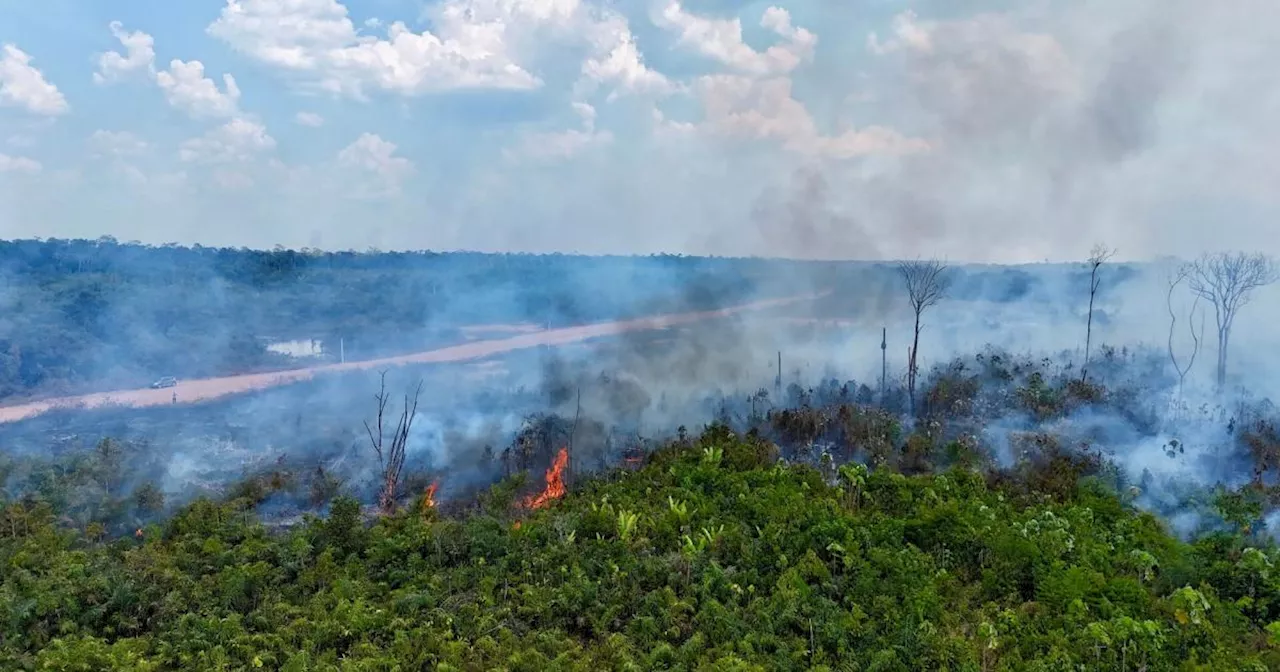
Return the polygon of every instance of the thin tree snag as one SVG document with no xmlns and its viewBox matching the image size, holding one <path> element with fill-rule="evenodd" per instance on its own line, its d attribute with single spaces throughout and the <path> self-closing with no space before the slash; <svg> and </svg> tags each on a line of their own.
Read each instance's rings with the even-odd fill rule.
<svg viewBox="0 0 1280 672">
<path fill-rule="evenodd" d="M 1229 342 L 1234 321 L 1240 308 L 1247 304 L 1254 290 L 1275 282 L 1280 275 L 1272 258 L 1262 253 L 1208 253 L 1185 267 L 1189 288 L 1198 296 L 1210 302 L 1214 308 L 1217 331 L 1218 349 L 1215 382 L 1220 392 L 1225 386 L 1226 380 Z"/>
<path fill-rule="evenodd" d="M 1185 365 L 1180 364 L 1176 355 L 1173 342 L 1177 318 L 1172 301 L 1174 290 L 1187 278 L 1188 270 L 1184 267 L 1177 270 L 1168 282 L 1167 301 L 1167 308 L 1171 319 L 1168 337 L 1168 353 L 1175 371 L 1178 375 L 1178 385 L 1174 411 L 1175 416 L 1181 412 L 1181 402 L 1184 389 L 1185 378 L 1192 367 L 1198 354 L 1203 337 L 1205 315 L 1201 314 L 1200 331 L 1198 335 L 1194 326 L 1196 312 L 1201 298 L 1197 295 L 1193 302 L 1188 315 L 1188 328 L 1192 341 L 1192 349 Z"/>
<path fill-rule="evenodd" d="M 1096 244 L 1092 249 L 1087 262 L 1090 269 L 1089 295 L 1084 362 L 1081 368 L 1081 382 L 1086 382 L 1091 348 L 1092 322 L 1096 295 L 1101 283 L 1101 278 L 1099 272 L 1101 266 L 1109 260 L 1115 254 L 1115 250 L 1109 248 L 1101 244 Z"/>
<path fill-rule="evenodd" d="M 396 510 L 400 481 L 406 458 L 407 441 L 415 418 L 422 386 L 419 380 L 411 400 L 407 393 L 404 397 L 402 409 L 391 438 L 390 446 L 385 446 L 384 420 L 388 399 L 385 380 L 386 372 L 380 373 L 380 383 L 379 392 L 375 396 L 377 403 L 377 414 L 374 428 L 368 422 L 364 422 L 373 450 L 378 458 L 381 471 L 381 486 L 378 499 L 379 510 L 386 515 L 392 514 Z"/>
<path fill-rule="evenodd" d="M 911 413 L 914 415 L 916 407 L 916 397 L 915 392 L 918 373 L 918 350 L 919 336 L 922 330 L 921 315 L 927 309 L 935 305 L 945 297 L 949 284 L 949 279 L 946 273 L 947 266 L 936 258 L 925 261 L 900 262 L 897 267 L 905 282 L 909 300 L 914 316 L 914 327 L 912 344 L 908 352 L 908 392 Z"/>
</svg>

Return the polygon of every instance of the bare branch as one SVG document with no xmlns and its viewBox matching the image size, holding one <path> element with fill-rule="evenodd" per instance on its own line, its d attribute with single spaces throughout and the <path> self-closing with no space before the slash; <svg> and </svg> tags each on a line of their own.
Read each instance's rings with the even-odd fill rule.
<svg viewBox="0 0 1280 672">
<path fill-rule="evenodd" d="M 367 421 L 363 422 L 370 439 L 372 447 L 379 461 L 380 466 L 384 464 L 383 447 L 384 432 L 383 427 L 383 419 L 387 402 L 385 379 L 386 371 L 381 371 L 380 376 L 380 384 L 379 391 L 375 396 L 377 403 L 376 428 L 376 434 Z"/>
<path fill-rule="evenodd" d="M 921 329 L 921 316 L 924 310 L 935 305 L 945 297 L 950 284 L 950 277 L 945 264 L 936 259 L 926 261 L 900 262 L 897 267 L 905 282 L 909 301 L 914 313 L 914 326 L 913 341 L 908 353 L 908 393 L 913 416 L 915 409 L 915 388 L 918 370 L 918 346 Z"/>
<path fill-rule="evenodd" d="M 1087 263 L 1091 271 L 1091 293 L 1095 293 L 1100 285 L 1100 277 L 1097 272 L 1100 267 L 1112 259 L 1116 253 L 1116 250 L 1101 243 L 1097 243 L 1093 247 L 1087 260 Z"/>
<path fill-rule="evenodd" d="M 366 420 L 365 427 L 382 471 L 382 485 L 379 495 L 379 508 L 386 515 L 394 512 L 398 496 L 398 490 L 407 454 L 407 444 L 413 422 L 416 416 L 422 385 L 420 380 L 411 401 L 408 395 L 404 396 L 402 409 L 394 430 L 389 447 L 384 444 L 384 426 L 383 421 L 388 398 L 386 391 L 385 371 L 380 373 L 380 384 L 379 393 L 374 397 L 378 401 L 376 424 L 376 432 Z"/>
<path fill-rule="evenodd" d="M 945 297 L 950 285 L 950 277 L 946 273 L 947 265 L 936 259 L 921 261 L 899 262 L 898 269 L 905 282 L 910 303 L 915 314 L 918 315 L 926 309 L 935 305 Z"/>
<path fill-rule="evenodd" d="M 1248 303 L 1255 289 L 1274 283 L 1280 278 L 1280 271 L 1272 258 L 1264 254 L 1239 252 L 1207 254 L 1185 266 L 1189 289 L 1199 297 L 1211 303 L 1214 309 L 1218 336 L 1217 384 L 1220 388 L 1225 385 L 1227 352 L 1232 326 L 1239 309 Z"/>
</svg>

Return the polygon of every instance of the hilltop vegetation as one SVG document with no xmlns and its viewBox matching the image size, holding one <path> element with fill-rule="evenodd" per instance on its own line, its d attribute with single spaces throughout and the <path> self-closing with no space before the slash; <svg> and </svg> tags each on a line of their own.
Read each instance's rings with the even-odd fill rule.
<svg viewBox="0 0 1280 672">
<path fill-rule="evenodd" d="M 679 351 L 661 338 L 621 338 L 583 360 L 519 357 L 538 380 L 534 388 L 470 389 L 445 373 L 426 385 L 431 415 L 410 432 L 403 409 L 389 409 L 390 451 L 360 424 L 375 410 L 353 402 L 366 382 L 354 374 L 249 398 L 165 409 L 65 411 L 5 428 L 0 494 L 0 668 L 23 670 L 490 670 L 1061 670 L 1280 670 L 1280 553 L 1268 536 L 1280 506 L 1280 423 L 1269 401 L 1192 406 L 1162 352 L 1096 347 L 1084 374 L 1069 353 L 1055 359 L 989 349 L 933 367 L 880 387 L 827 376 L 811 388 L 777 378 L 775 389 L 720 391 L 698 374 L 718 347 L 709 375 L 754 383 L 730 369 L 754 353 L 728 320 L 708 325 Z M 337 334 L 402 335 L 351 355 L 409 346 L 442 325 L 555 316 L 578 320 L 711 307 L 760 296 L 762 278 L 790 268 L 768 291 L 811 290 L 848 276 L 850 266 L 740 260 L 618 260 L 480 255 L 368 255 L 155 248 L 74 241 L 15 243 L 0 251 L 9 285 L 0 395 L 30 394 L 159 372 L 135 363 L 211 372 L 282 364 L 263 357 L 264 335 L 287 337 L 337 325 Z M 1016 268 L 956 272 L 949 290 L 979 301 L 1031 301 L 1041 277 Z M 863 292 L 828 294 L 817 311 L 853 314 L 896 291 L 891 269 L 865 267 Z M 56 366 L 37 353 L 65 333 L 75 345 Z M 679 424 L 692 417 L 715 421 L 695 440 Z M 248 355 L 226 357 L 220 338 L 234 332 Z M 574 299 L 584 278 L 594 297 Z M 162 321 L 164 339 L 146 337 Z"/>
<path fill-rule="evenodd" d="M 532 414 L 506 448 L 494 449 L 459 434 L 448 445 L 467 460 L 444 472 L 414 460 L 404 474 L 397 513 L 381 516 L 361 507 L 376 500 L 377 488 L 328 468 L 321 451 L 273 461 L 195 502 L 176 505 L 137 472 L 144 463 L 164 474 L 171 456 L 164 446 L 104 439 L 93 452 L 17 459 L 0 466 L 4 487 L 0 523 L 0 668 L 20 670 L 493 670 L 1060 670 L 1255 670 L 1280 668 L 1280 553 L 1265 534 L 1280 491 L 1272 483 L 1280 442 L 1266 409 L 1236 409 L 1224 424 L 1213 412 L 1202 433 L 1190 409 L 1177 409 L 1175 426 L 1204 443 L 1157 456 L 1198 470 L 1183 488 L 1111 463 L 1103 448 L 1122 458 L 1167 419 L 1142 392 L 1155 358 L 1103 349 L 1086 384 L 1069 365 L 992 351 L 939 366 L 928 376 L 913 418 L 897 385 L 881 398 L 865 385 L 834 382 L 706 402 L 722 420 L 694 440 L 683 433 L 655 450 L 620 441 L 599 418 Z M 574 445 L 567 496 L 536 512 L 527 507 L 560 447 Z M 1187 542 L 1171 534 L 1166 521 L 1142 509 L 1195 517 L 1201 523 Z M 280 501 L 302 502 L 323 514 L 282 520 Z M 1237 490 L 1218 486 L 1221 474 L 1251 474 Z M 477 478 L 489 488 L 450 487 L 452 478 Z M 637 447 L 618 470 L 616 448 Z M 427 505 L 441 479 L 450 495 Z M 1196 449 L 1216 457 L 1211 463 L 1188 460 Z M 602 378 L 586 394 L 609 394 Z"/>
<path fill-rule="evenodd" d="M 1219 532 L 1190 545 L 1170 537 L 1157 520 L 1122 502 L 1107 471 L 1063 454 L 1003 481 L 960 466 L 917 477 L 847 465 L 836 472 L 779 463 L 773 444 L 713 426 L 698 441 L 676 441 L 651 455 L 642 469 L 577 481 L 563 500 L 531 513 L 513 497 L 518 482 L 505 482 L 464 510 L 445 512 L 419 503 L 365 526 L 356 501 L 340 497 L 327 514 L 282 534 L 272 534 L 252 515 L 252 500 L 200 501 L 134 537 L 100 540 L 100 530 L 60 530 L 46 507 L 0 523 L 0 612 L 0 667 L 17 670 L 373 670 L 377 669 L 504 670 L 1248 670 L 1280 667 L 1280 584 L 1274 547 L 1249 548 L 1240 536 Z"/>
</svg>

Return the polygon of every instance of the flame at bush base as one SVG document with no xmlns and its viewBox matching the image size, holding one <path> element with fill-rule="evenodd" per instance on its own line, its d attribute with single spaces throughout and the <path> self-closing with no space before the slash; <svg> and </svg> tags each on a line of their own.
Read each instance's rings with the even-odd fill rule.
<svg viewBox="0 0 1280 672">
<path fill-rule="evenodd" d="M 526 507 L 535 509 L 542 508 L 565 495 L 567 491 L 564 481 L 564 473 L 568 465 L 569 456 L 567 448 L 562 447 L 558 452 L 551 466 L 545 473 L 546 486 L 542 493 L 536 496 L 531 496 L 524 501 Z"/>
<path fill-rule="evenodd" d="M 422 511 L 425 512 L 436 507 L 435 495 L 438 490 L 439 484 L 439 480 L 433 482 L 425 489 L 422 504 Z"/>
</svg>

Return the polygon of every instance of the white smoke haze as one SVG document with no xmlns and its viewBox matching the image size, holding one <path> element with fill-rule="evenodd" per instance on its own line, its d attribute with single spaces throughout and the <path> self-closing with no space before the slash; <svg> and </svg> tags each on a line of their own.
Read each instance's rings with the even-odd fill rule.
<svg viewBox="0 0 1280 672">
<path fill-rule="evenodd" d="M 892 265 L 797 266 L 777 263 L 775 287 L 760 287 L 761 294 L 835 287 L 831 293 L 810 302 L 652 332 L 635 332 L 547 349 L 524 350 L 469 363 L 392 368 L 388 373 L 389 419 L 398 415 L 401 395 L 423 379 L 424 396 L 410 437 L 407 474 L 443 479 L 442 497 L 461 496 L 499 474 L 497 463 L 529 419 L 542 412 L 584 421 L 576 449 L 592 456 L 586 468 L 615 462 L 623 449 L 640 439 L 671 437 L 681 425 L 693 431 L 728 412 L 739 417 L 750 409 L 746 397 L 764 388 L 771 397 L 756 410 L 763 412 L 795 404 L 793 389 L 816 389 L 829 379 L 879 388 L 881 327 L 886 330 L 888 385 L 902 385 L 911 321 L 901 281 Z M 1236 448 L 1225 420 L 1239 416 L 1237 391 L 1223 396 L 1211 388 L 1213 340 L 1205 345 L 1182 393 L 1184 410 L 1175 416 L 1170 409 L 1177 387 L 1163 349 L 1168 327 L 1161 265 L 1105 264 L 1094 319 L 1093 378 L 1120 394 L 1132 394 L 1131 417 L 1110 406 L 1089 406 L 1049 423 L 1035 420 L 996 385 L 975 433 L 1000 466 L 1015 467 L 1027 434 L 1050 433 L 1068 450 L 1087 449 L 1112 459 L 1142 491 L 1136 504 L 1167 514 L 1190 534 L 1201 529 L 1185 510 L 1187 487 L 1242 486 L 1252 474 Z M 176 409 L 88 412 L 3 426 L 10 451 L 42 450 L 50 425 L 91 444 L 102 436 L 148 436 L 162 448 L 131 482 L 154 479 L 175 503 L 199 493 L 223 493 L 235 480 L 282 465 L 299 474 L 320 465 L 360 491 L 374 486 L 378 469 L 361 424 L 373 419 L 377 374 L 368 371 L 319 377 L 310 382 Z M 1037 366 L 1048 380 L 1061 373 L 1074 376 L 1082 359 L 1088 276 L 1083 264 L 954 267 L 951 297 L 925 313 L 921 346 L 922 391 L 928 384 L 928 369 L 960 357 L 969 373 L 978 373 L 993 356 L 1005 357 L 1008 366 Z M 1241 314 L 1230 362 L 1231 386 L 1261 396 L 1273 390 L 1274 350 L 1249 346 L 1275 340 L 1275 325 L 1256 318 L 1265 311 L 1276 314 L 1276 288 L 1263 288 Z M 265 503 L 267 512 L 285 516 L 306 506 L 276 497 Z M 673 286 L 695 294 L 702 285 L 672 278 Z M 774 389 L 779 352 L 782 358 L 782 390 Z M 181 420 L 194 412 L 203 422 Z"/>
<path fill-rule="evenodd" d="M 351 177 L 334 166 L 295 165 L 279 158 L 238 167 L 250 185 L 227 193 L 144 175 L 147 199 L 86 184 L 81 198 L 65 198 L 69 178 L 50 181 L 60 192 L 36 189 L 33 175 L 4 175 L 0 187 L 0 235 L 98 235 L 107 229 L 124 239 L 254 245 L 686 254 L 828 260 L 945 259 L 959 271 L 949 298 L 924 314 L 921 372 L 991 349 L 1079 368 L 1083 355 L 1088 278 L 1080 262 L 1099 241 L 1119 251 L 1103 269 L 1091 354 L 1100 378 L 1139 391 L 1152 422 L 1092 408 L 1046 424 L 1012 411 L 982 426 L 982 439 L 1003 464 L 1014 465 L 1019 433 L 1042 430 L 1099 449 L 1143 489 L 1137 503 L 1161 512 L 1178 508 L 1183 484 L 1238 486 L 1252 477 L 1248 467 L 1225 458 L 1234 440 L 1226 426 L 1247 389 L 1254 399 L 1280 397 L 1280 287 L 1263 287 L 1242 310 L 1232 333 L 1227 392 L 1211 387 L 1216 342 L 1212 313 L 1177 416 L 1170 409 L 1179 389 L 1167 361 L 1166 278 L 1177 260 L 1229 249 L 1280 255 L 1280 205 L 1273 177 L 1280 174 L 1280 41 L 1280 3 L 1264 0 L 1108 0 L 956 3 L 933 0 L 885 14 L 875 3 L 799 3 L 786 15 L 752 6 L 743 45 L 692 44 L 707 70 L 681 69 L 658 45 L 677 47 L 674 28 L 697 37 L 698 20 L 729 15 L 725 3 L 691 2 L 653 16 L 633 3 L 619 3 L 648 59 L 645 96 L 574 103 L 576 129 L 552 148 L 569 160 L 549 165 L 443 155 L 407 164 L 380 137 L 359 136 L 391 180 L 361 185 L 377 202 L 334 197 Z M 716 395 L 741 397 L 766 388 L 779 406 L 774 380 L 809 388 L 829 377 L 879 387 L 881 328 L 887 331 L 887 371 L 891 386 L 904 377 L 912 316 L 893 266 L 735 262 L 755 268 L 760 298 L 831 292 L 809 305 L 717 321 L 494 358 L 507 374 L 466 383 L 462 365 L 405 368 L 390 377 L 393 396 L 424 375 L 430 391 L 410 437 L 413 468 L 459 475 L 447 488 L 483 482 L 482 448 L 501 453 L 533 412 L 586 417 L 629 435 L 661 436 L 714 419 Z M 376 382 L 368 372 L 210 404 L 244 435 L 230 438 L 200 427 L 172 442 L 160 472 L 163 489 L 175 497 L 283 458 L 313 457 L 361 482 L 375 471 L 361 432 Z M 466 295 L 426 294 L 414 328 L 465 322 L 481 313 L 568 324 L 580 321 L 573 305 L 533 317 L 511 289 Z M 641 315 L 660 303 L 603 265 L 547 279 Z M 235 324 L 226 285 L 206 286 L 210 332 L 231 339 Z M 723 285 L 673 272 L 660 283 L 688 297 L 727 294 Z M 1175 294 L 1178 351 L 1185 353 L 1189 292 Z M 1180 510 L 1167 519 L 1188 534 L 1203 521 Z M 142 297 L 112 296 L 122 322 Z M 751 32 L 764 14 L 771 43 Z M 102 372 L 121 368 L 111 353 L 102 353 Z M 0 305 L 37 310 L 1 292 Z M 323 445 L 289 439 L 325 435 Z M 160 338 L 131 328 L 129 338 Z"/>
</svg>

